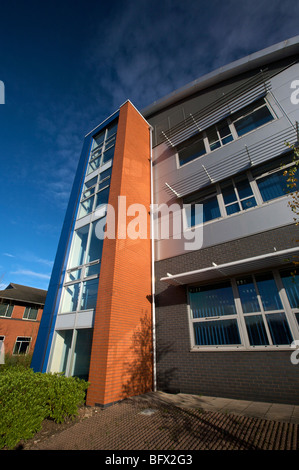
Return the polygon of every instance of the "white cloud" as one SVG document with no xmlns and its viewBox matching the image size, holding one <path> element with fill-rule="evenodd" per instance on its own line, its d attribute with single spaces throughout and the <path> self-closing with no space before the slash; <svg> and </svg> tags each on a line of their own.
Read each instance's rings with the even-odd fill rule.
<svg viewBox="0 0 299 470">
<path fill-rule="evenodd" d="M 50 279 L 50 275 L 37 272 L 30 270 L 23 269 L 19 269 L 17 270 L 12 272 L 9 274 L 20 275 L 36 277 L 40 279 L 44 279 L 48 280 Z"/>
<path fill-rule="evenodd" d="M 12 258 L 15 258 L 15 256 L 9 253 L 3 253 L 4 256 Z"/>
<path fill-rule="evenodd" d="M 237 59 L 275 43 L 296 35 L 298 31 L 297 21 L 299 10 L 299 3 L 292 0 L 262 0 L 256 3 L 249 0 L 229 0 L 225 2 L 217 0 L 186 1 L 176 0 L 160 2 L 156 1 L 139 0 L 138 2 L 130 1 L 118 4 L 118 14 L 115 20 L 109 16 L 101 24 L 98 35 L 93 38 L 87 60 L 95 83 L 94 88 L 96 97 L 100 103 L 101 95 L 106 101 L 108 95 L 113 112 L 127 99 L 129 99 L 140 109 L 206 73 Z"/>
</svg>

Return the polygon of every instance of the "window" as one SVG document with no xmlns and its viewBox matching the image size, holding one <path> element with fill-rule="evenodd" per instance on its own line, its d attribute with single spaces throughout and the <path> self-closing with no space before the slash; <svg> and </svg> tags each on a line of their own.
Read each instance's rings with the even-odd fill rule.
<svg viewBox="0 0 299 470">
<path fill-rule="evenodd" d="M 102 256 L 103 240 L 104 239 L 99 239 L 97 235 L 97 226 L 98 220 L 94 222 L 93 222 L 91 226 L 91 232 L 88 251 L 86 261 L 88 263 L 90 263 L 96 260 L 100 260 Z"/>
<path fill-rule="evenodd" d="M 9 304 L 3 303 L 1 304 L 0 305 L 0 317 L 4 317 L 9 318 L 13 315 L 12 314 L 14 306 Z"/>
<path fill-rule="evenodd" d="M 97 177 L 95 177 L 90 180 L 86 182 L 85 182 L 82 195 L 83 199 L 93 195 L 95 191 L 95 187 L 97 183 Z"/>
<path fill-rule="evenodd" d="M 26 307 L 24 312 L 23 319 L 34 320 L 38 319 L 37 318 L 38 313 L 38 309 L 33 307 Z"/>
<path fill-rule="evenodd" d="M 81 201 L 78 212 L 78 219 L 82 218 L 96 210 L 99 206 L 108 203 L 112 165 L 109 168 L 99 173 L 99 175 L 85 182 L 83 188 Z"/>
<path fill-rule="evenodd" d="M 293 165 L 292 156 L 288 155 L 279 162 L 277 160 L 266 163 L 252 170 L 252 175 L 255 180 L 261 195 L 263 201 L 266 202 L 271 200 L 285 195 L 290 192 L 287 186 L 287 178 L 284 174 L 285 169 L 286 169 Z M 297 190 L 296 186 L 293 191 Z"/>
<path fill-rule="evenodd" d="M 177 147 L 179 159 L 179 164 L 183 165 L 199 157 L 215 150 L 252 131 L 273 120 L 274 116 L 270 111 L 268 104 L 262 99 L 246 107 L 242 110 L 232 114 L 229 118 L 225 119 L 194 136 L 181 144 Z"/>
<path fill-rule="evenodd" d="M 71 375 L 87 381 L 88 380 L 90 360 L 91 353 L 92 339 L 93 329 L 78 329 L 76 333 L 76 340 L 74 350 L 74 358 L 72 370 L 72 374 Z"/>
<path fill-rule="evenodd" d="M 259 347 L 264 348 L 289 347 L 295 337 L 299 338 L 299 330 L 292 330 L 291 323 L 292 312 L 297 322 L 299 311 L 299 276 L 292 275 L 289 269 L 281 272 L 275 271 L 252 275 L 241 276 L 220 284 L 189 288 L 190 321 L 192 325 L 194 345 L 204 347 L 226 346 L 244 347 L 249 349 Z M 283 303 L 282 296 L 285 291 L 290 303 Z M 282 289 L 280 282 L 284 285 Z"/>
<path fill-rule="evenodd" d="M 85 225 L 79 229 L 74 232 L 71 254 L 69 261 L 69 267 L 71 268 L 76 266 L 80 266 L 83 262 L 85 258 L 86 249 L 87 245 L 89 229 L 89 225 Z"/>
<path fill-rule="evenodd" d="M 82 295 L 81 299 L 80 310 L 85 310 L 92 309 L 96 307 L 97 294 L 99 281 L 98 278 L 97 278 L 83 282 Z"/>
<path fill-rule="evenodd" d="M 299 326 L 299 275 L 293 272 L 294 271 L 290 269 L 281 272 L 281 277 L 283 285 L 285 290 L 293 313 Z"/>
<path fill-rule="evenodd" d="M 193 322 L 194 336 L 196 345 L 201 346 L 240 345 L 241 342 L 237 324 L 237 319 L 233 293 L 230 283 L 224 283 L 224 284 L 194 288 L 189 289 L 190 310 L 192 318 L 198 320 Z"/>
<path fill-rule="evenodd" d="M 98 192 L 97 195 L 96 204 L 96 208 L 97 208 L 108 203 L 109 193 L 109 186 L 107 186 L 107 187 Z"/>
<path fill-rule="evenodd" d="M 239 137 L 273 120 L 274 118 L 267 106 L 263 100 L 249 106 L 243 110 L 240 111 L 232 116 L 232 121 Z"/>
<path fill-rule="evenodd" d="M 67 376 L 75 376 L 85 380 L 88 380 L 89 369 L 93 331 L 90 327 L 86 329 L 78 329 L 74 330 L 70 329 L 66 330 L 60 330 L 56 331 L 50 370 L 52 372 L 59 372 L 63 373 Z"/>
<path fill-rule="evenodd" d="M 116 141 L 117 123 L 113 123 L 104 130 L 100 132 L 96 137 L 95 135 L 93 142 L 93 146 L 90 157 L 90 161 L 88 166 L 87 173 L 88 174 L 98 169 L 106 163 L 111 160 L 113 160 L 115 144 Z"/>
<path fill-rule="evenodd" d="M 64 289 L 64 294 L 61 309 L 61 313 L 64 313 L 76 311 L 79 297 L 80 287 L 80 283 L 74 283 L 76 284 L 67 285 Z"/>
<path fill-rule="evenodd" d="M 13 354 L 16 355 L 25 354 L 23 355 L 28 354 L 31 341 L 31 337 L 17 337 L 17 339 L 14 347 Z"/>
<path fill-rule="evenodd" d="M 191 204 L 191 210 L 186 208 L 187 223 L 190 228 L 196 225 L 195 216 L 195 204 L 203 204 L 203 223 L 221 217 L 226 217 L 250 209 L 279 197 L 286 196 L 292 192 L 288 190 L 287 183 L 287 176 L 284 176 L 285 169 L 295 165 L 291 153 L 282 158 L 277 158 L 273 161 L 265 163 L 247 172 L 213 185 L 208 190 L 204 189 L 194 195 L 185 197 L 183 201 L 184 205 Z M 298 190 L 298 185 L 291 190 L 294 191 Z"/>
<path fill-rule="evenodd" d="M 186 145 L 180 150 L 179 148 L 179 157 L 180 165 L 182 165 L 191 161 L 205 154 L 206 154 L 206 150 L 204 142 L 203 137 L 196 137 L 198 138 L 192 140 L 186 147 Z"/>
<path fill-rule="evenodd" d="M 257 205 L 256 201 L 251 188 L 250 184 L 246 175 L 232 179 L 228 180 L 220 185 L 225 207 L 226 213 L 228 215 L 244 210 L 248 209 Z"/>
<path fill-rule="evenodd" d="M 207 137 L 210 151 L 212 151 L 232 141 L 233 139 L 232 133 L 227 121 L 226 120 L 208 129 L 206 132 Z"/>
<path fill-rule="evenodd" d="M 214 219 L 221 217 L 218 201 L 217 194 L 213 189 L 210 191 L 204 191 L 200 193 L 201 197 L 195 199 L 195 202 L 193 197 L 184 199 L 184 204 L 191 204 L 190 210 L 186 210 L 187 223 L 188 227 L 192 227 L 202 222 L 207 222 Z M 197 220 L 196 215 L 196 204 L 202 204 L 202 218 L 199 216 L 200 220 Z"/>
</svg>

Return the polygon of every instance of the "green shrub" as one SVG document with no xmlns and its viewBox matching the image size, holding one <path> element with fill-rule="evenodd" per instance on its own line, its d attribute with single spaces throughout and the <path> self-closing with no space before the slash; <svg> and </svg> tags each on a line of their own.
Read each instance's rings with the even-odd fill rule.
<svg viewBox="0 0 299 470">
<path fill-rule="evenodd" d="M 60 374 L 50 374 L 34 373 L 32 369 L 18 368 L 11 367 L 0 372 L 0 449 L 4 447 L 10 448 L 14 448 L 20 440 L 32 438 L 36 432 L 40 430 L 44 419 L 50 418 L 59 423 L 63 422 L 67 417 L 75 417 L 78 413 L 78 406 L 84 404 L 86 390 L 89 384 L 74 377 L 66 377 Z"/>
<path fill-rule="evenodd" d="M 9 353 L 8 353 L 6 354 L 5 355 L 5 360 L 4 364 L 0 364 L 0 372 L 7 369 L 12 367 L 21 368 L 29 368 L 31 363 L 32 358 L 32 354 L 13 355 Z"/>
</svg>

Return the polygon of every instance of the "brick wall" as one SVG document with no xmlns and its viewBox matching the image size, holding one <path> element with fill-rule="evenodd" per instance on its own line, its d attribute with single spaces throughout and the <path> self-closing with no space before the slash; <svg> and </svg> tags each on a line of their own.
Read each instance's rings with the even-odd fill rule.
<svg viewBox="0 0 299 470">
<path fill-rule="evenodd" d="M 25 310 L 25 306 L 15 305 L 12 314 L 11 318 L 0 317 L 0 335 L 6 336 L 4 342 L 5 348 L 5 353 L 12 354 L 15 343 L 18 336 L 29 337 L 33 338 L 31 340 L 29 353 L 33 353 L 43 311 L 43 309 L 39 309 L 38 312 L 37 320 L 31 320 L 23 319 L 24 312 Z"/>
<path fill-rule="evenodd" d="M 291 225 L 248 237 L 228 243 L 190 253 L 156 263 L 156 312 L 157 334 L 157 377 L 158 389 L 187 393 L 226 397 L 250 400 L 299 404 L 299 366 L 291 364 L 289 351 L 266 351 L 200 352 L 190 351 L 190 339 L 186 293 L 186 288 L 182 286 L 169 286 L 158 280 L 169 272 L 173 274 L 194 269 L 211 266 L 212 260 L 218 264 L 267 253 L 275 246 L 278 251 L 295 246 L 295 241 L 298 237 L 296 233 L 298 229 L 295 225 Z"/>
<path fill-rule="evenodd" d="M 151 302 L 151 254 L 149 209 L 150 205 L 150 136 L 148 124 L 128 101 L 120 110 L 109 198 L 109 204 L 114 207 L 116 216 L 116 235 L 118 231 L 118 195 L 126 196 L 127 209 L 133 203 L 143 204 L 146 208 L 147 230 L 146 239 L 105 239 L 104 242 L 93 336 L 89 380 L 91 385 L 88 391 L 87 405 L 106 405 L 124 398 L 151 390 L 152 386 Z M 128 217 L 122 229 L 126 229 L 127 225 L 139 214 Z"/>
</svg>

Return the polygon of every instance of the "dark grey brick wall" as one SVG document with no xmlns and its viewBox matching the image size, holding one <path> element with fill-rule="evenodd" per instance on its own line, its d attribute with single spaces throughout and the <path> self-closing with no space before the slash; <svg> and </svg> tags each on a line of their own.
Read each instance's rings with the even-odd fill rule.
<svg viewBox="0 0 299 470">
<path fill-rule="evenodd" d="M 173 274 L 212 265 L 212 261 L 220 263 L 268 253 L 275 246 L 277 250 L 285 249 L 296 245 L 298 227 L 292 225 L 231 242 L 190 253 L 156 263 L 156 324 L 157 346 L 157 384 L 159 390 L 177 391 L 187 393 L 236 398 L 240 399 L 284 403 L 299 404 L 299 366 L 291 364 L 289 351 L 226 351 L 200 352 L 190 351 L 190 340 L 187 305 L 186 290 L 184 286 L 170 286 L 158 280 L 169 272 Z"/>
</svg>

